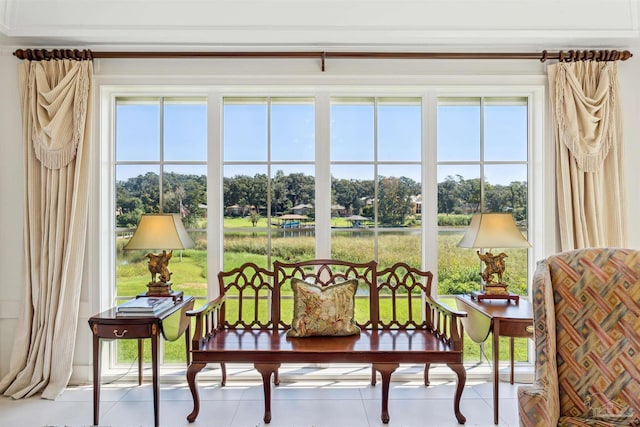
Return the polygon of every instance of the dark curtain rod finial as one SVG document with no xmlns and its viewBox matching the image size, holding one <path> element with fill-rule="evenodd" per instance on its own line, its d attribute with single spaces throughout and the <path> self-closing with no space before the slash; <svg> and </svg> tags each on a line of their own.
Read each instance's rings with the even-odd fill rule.
<svg viewBox="0 0 640 427">
<path fill-rule="evenodd" d="M 560 51 L 558 60 L 561 62 L 596 61 L 597 62 L 610 61 L 616 61 L 620 60 L 624 61 L 633 56 L 629 51 L 605 50 L 570 50 L 566 52 Z"/>
<path fill-rule="evenodd" d="M 73 49 L 55 49 L 51 50 L 41 49 L 19 49 L 14 52 L 14 54 L 17 58 L 23 60 L 47 61 L 52 60 L 68 59 L 81 61 L 84 60 L 93 60 L 93 55 L 92 51 L 87 49 L 83 50 Z"/>
</svg>

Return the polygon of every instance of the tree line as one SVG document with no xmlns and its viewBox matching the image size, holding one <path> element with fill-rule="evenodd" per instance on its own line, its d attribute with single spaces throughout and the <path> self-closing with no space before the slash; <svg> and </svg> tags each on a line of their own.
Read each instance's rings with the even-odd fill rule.
<svg viewBox="0 0 640 427">
<path fill-rule="evenodd" d="M 241 175 L 223 178 L 223 210 L 236 205 L 241 209 L 230 211 L 237 215 L 255 214 L 277 216 L 291 212 L 292 208 L 299 205 L 314 205 L 315 195 L 315 177 L 301 173 L 286 174 L 278 170 L 270 182 L 267 174 Z M 207 183 L 206 176 L 172 173 L 164 173 L 163 178 L 162 212 L 180 213 L 187 227 L 194 227 L 198 219 L 206 217 L 207 204 L 206 193 Z M 134 227 L 142 213 L 160 213 L 159 175 L 151 172 L 116 183 L 117 227 Z M 404 225 L 415 213 L 422 185 L 409 177 L 382 177 L 378 178 L 378 219 L 381 225 Z M 459 175 L 447 177 L 443 182 L 438 183 L 438 214 L 469 214 L 481 211 L 482 198 L 479 179 L 465 179 Z M 342 179 L 332 178 L 332 205 L 339 206 L 342 214 L 374 217 L 375 180 Z M 484 184 L 484 211 L 503 212 L 513 212 L 516 221 L 524 221 L 526 217 L 527 182 L 516 181 L 506 185 Z M 270 205 L 266 197 L 270 187 L 271 193 Z M 309 215 L 313 219 L 313 210 Z"/>
<path fill-rule="evenodd" d="M 438 214 L 470 214 L 482 212 L 511 212 L 516 222 L 521 223 L 527 219 L 527 181 L 514 181 L 507 185 L 484 183 L 484 198 L 481 195 L 481 182 L 479 178 L 465 179 L 460 175 L 447 176 L 443 182 L 438 183 Z M 482 206 L 482 199 L 484 199 L 484 206 Z"/>
</svg>

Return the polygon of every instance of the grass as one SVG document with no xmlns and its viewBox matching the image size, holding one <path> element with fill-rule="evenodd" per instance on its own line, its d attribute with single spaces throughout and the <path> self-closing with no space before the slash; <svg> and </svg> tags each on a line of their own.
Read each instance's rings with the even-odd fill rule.
<svg viewBox="0 0 640 427">
<path fill-rule="evenodd" d="M 438 239 L 438 294 L 443 296 L 465 293 L 479 288 L 480 262 L 474 250 L 460 248 L 456 246 L 462 234 L 461 232 L 440 233 Z M 207 267 L 205 250 L 192 249 L 179 252 L 175 251 L 169 267 L 178 280 L 172 289 L 185 291 L 185 294 L 207 299 Z M 238 232 L 225 234 L 224 251 L 224 264 L 226 271 L 247 262 L 253 262 L 262 267 L 268 268 L 268 240 L 265 232 Z M 378 258 L 379 268 L 385 268 L 400 260 L 416 266 L 421 265 L 421 238 L 419 234 L 382 233 L 378 234 Z M 144 252 L 135 251 L 124 260 L 123 251 L 117 251 L 121 260 L 117 268 L 117 296 L 130 297 L 146 290 L 144 285 L 150 280 Z M 332 257 L 357 262 L 366 262 L 374 258 L 374 242 L 372 234 L 367 232 L 355 234 L 337 231 L 331 237 Z M 313 258 L 315 254 L 315 237 L 311 236 L 272 237 L 271 260 L 296 261 Z M 520 249 L 508 249 L 506 280 L 511 291 L 524 295 L 527 288 L 527 251 Z M 164 343 L 164 362 L 185 363 L 184 339 L 173 343 Z M 135 341 L 118 341 L 118 363 L 129 363 L 138 355 Z M 480 360 L 480 347 L 467 336 L 465 340 L 465 360 L 470 362 Z M 518 339 L 515 346 L 515 360 L 527 361 L 527 341 Z M 252 226 L 247 218 L 225 219 L 225 227 L 236 228 Z M 292 300 L 283 300 L 283 318 L 292 317 Z M 501 360 L 508 360 L 508 338 L 501 338 Z M 368 315 L 363 312 L 368 303 L 359 301 L 356 310 L 356 319 L 363 319 Z M 492 350 L 491 339 L 485 342 L 485 354 L 491 359 Z M 441 297 L 442 301 L 455 308 L 454 298 Z M 253 305 L 244 304 L 245 313 L 253 315 Z M 380 307 L 382 313 L 390 310 L 383 298 Z M 260 309 L 260 318 L 266 321 L 266 306 Z M 234 302 L 230 300 L 228 310 L 232 311 Z M 145 351 L 145 360 L 150 360 L 149 351 Z"/>
<path fill-rule="evenodd" d="M 174 276 L 180 278 L 180 282 L 175 284 L 171 289 L 184 291 L 186 295 L 201 296 L 206 297 L 207 289 L 206 252 L 198 250 L 186 250 L 181 252 L 175 251 L 170 263 L 170 269 Z M 125 264 L 119 264 L 116 271 L 117 279 L 117 293 L 118 297 L 130 297 L 142 292 L 146 291 L 145 285 L 150 281 L 150 275 L 146 263 L 147 258 L 143 258 L 139 260 L 135 259 Z"/>
<path fill-rule="evenodd" d="M 232 228 L 253 228 L 253 224 L 248 216 L 246 217 L 225 217 L 224 220 L 224 225 L 223 225 L 225 229 Z M 268 227 L 267 217 L 261 217 L 256 224 L 256 228 L 264 228 Z"/>
</svg>

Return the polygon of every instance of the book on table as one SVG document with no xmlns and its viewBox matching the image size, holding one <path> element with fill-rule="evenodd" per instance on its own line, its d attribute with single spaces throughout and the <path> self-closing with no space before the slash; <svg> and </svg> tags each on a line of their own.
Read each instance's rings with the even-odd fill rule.
<svg viewBox="0 0 640 427">
<path fill-rule="evenodd" d="M 154 316 L 160 314 L 174 306 L 173 298 L 161 297 L 140 297 L 138 298 L 132 299 L 116 307 L 116 314 L 120 316 Z"/>
</svg>

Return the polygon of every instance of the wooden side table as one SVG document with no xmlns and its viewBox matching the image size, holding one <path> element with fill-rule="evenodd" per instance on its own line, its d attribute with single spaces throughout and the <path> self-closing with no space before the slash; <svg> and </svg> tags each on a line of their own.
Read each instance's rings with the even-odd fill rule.
<svg viewBox="0 0 640 427">
<path fill-rule="evenodd" d="M 499 371 L 499 336 L 510 337 L 510 359 L 511 363 L 510 384 L 514 384 L 514 338 L 520 337 L 525 338 L 533 338 L 533 313 L 531 304 L 522 298 L 517 305 L 509 300 L 493 300 L 489 299 L 480 301 L 473 300 L 468 295 L 458 295 L 455 300 L 459 310 L 467 312 L 468 317 L 461 319 L 467 333 L 474 342 L 483 343 L 488 337 L 489 333 L 493 333 L 493 389 L 494 411 L 494 424 L 498 424 L 499 401 L 498 399 Z"/>
<path fill-rule="evenodd" d="M 154 412 L 154 425 L 159 427 L 159 413 L 158 406 L 159 402 L 158 387 L 158 346 L 160 334 L 166 339 L 172 341 L 177 340 L 186 330 L 186 342 L 187 364 L 189 360 L 190 341 L 189 336 L 189 319 L 186 315 L 186 311 L 191 310 L 194 305 L 194 298 L 189 296 L 177 301 L 173 307 L 158 316 L 117 317 L 115 307 L 93 316 L 88 320 L 93 336 L 93 425 L 99 425 L 100 373 L 100 364 L 101 344 L 103 339 L 138 339 L 138 384 L 142 385 L 142 361 L 143 339 L 151 339 L 152 369 Z"/>
</svg>

